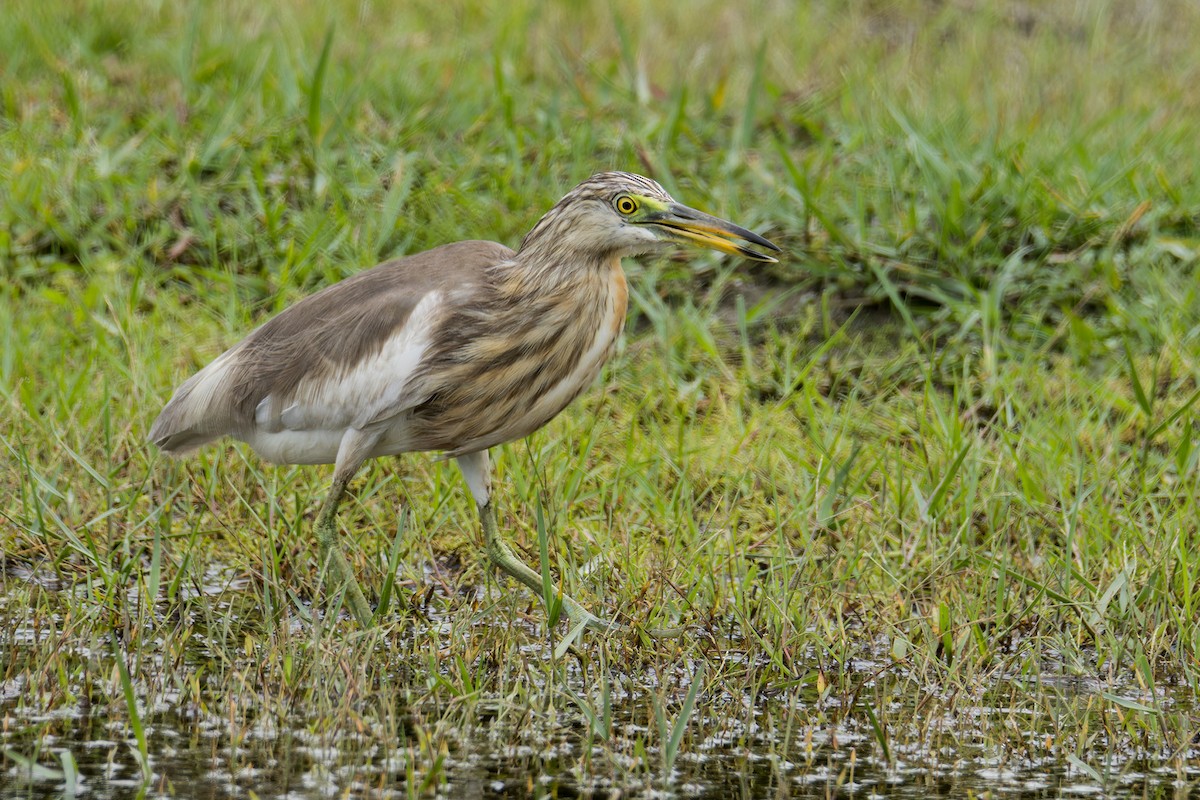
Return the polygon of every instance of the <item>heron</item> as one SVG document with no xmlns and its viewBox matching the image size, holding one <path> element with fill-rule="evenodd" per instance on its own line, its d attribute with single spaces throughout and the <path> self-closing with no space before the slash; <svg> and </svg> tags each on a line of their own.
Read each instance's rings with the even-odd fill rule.
<svg viewBox="0 0 1200 800">
<path fill-rule="evenodd" d="M 338 542 L 337 511 L 353 476 L 368 459 L 431 450 L 457 462 L 477 509 L 489 561 L 500 570 L 543 597 L 543 578 L 515 554 L 498 532 L 488 449 L 525 437 L 547 424 L 589 386 L 613 353 L 626 318 L 628 290 L 621 259 L 683 245 L 701 246 L 763 263 L 777 261 L 769 253 L 781 249 L 755 232 L 676 202 L 655 180 L 624 172 L 602 172 L 576 186 L 533 226 L 516 251 L 496 242 L 472 240 L 452 243 L 366 269 L 298 301 L 260 326 L 179 386 L 151 427 L 148 438 L 163 451 L 178 456 L 225 436 L 242 441 L 264 461 L 279 464 L 333 464 L 332 481 L 314 523 L 327 591 L 343 588 L 348 609 L 364 628 L 372 624 L 373 612 Z M 569 595 L 561 594 L 561 609 L 576 627 L 610 632 L 628 627 L 593 614 Z"/>
</svg>

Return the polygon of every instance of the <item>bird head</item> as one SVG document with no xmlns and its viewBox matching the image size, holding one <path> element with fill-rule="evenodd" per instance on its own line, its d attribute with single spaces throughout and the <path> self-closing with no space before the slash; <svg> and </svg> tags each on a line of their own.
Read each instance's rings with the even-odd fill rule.
<svg viewBox="0 0 1200 800">
<path fill-rule="evenodd" d="M 555 247 L 602 256 L 612 255 L 629 256 L 659 251 L 672 246 L 687 245 L 704 247 L 762 262 L 775 262 L 776 258 L 749 247 L 743 241 L 776 253 L 782 250 L 763 237 L 727 221 L 678 203 L 657 182 L 641 176 L 618 171 L 595 174 L 567 194 L 528 234 L 522 244 L 521 251 L 553 242 Z"/>
</svg>

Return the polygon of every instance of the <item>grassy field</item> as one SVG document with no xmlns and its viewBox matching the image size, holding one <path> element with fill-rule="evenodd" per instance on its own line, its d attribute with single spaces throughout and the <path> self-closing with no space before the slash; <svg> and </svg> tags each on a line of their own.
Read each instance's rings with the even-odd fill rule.
<svg viewBox="0 0 1200 800">
<path fill-rule="evenodd" d="M 1063 786 L 1181 798 L 1200 781 L 1200 441 L 1200 48 L 1200 9 L 1188 2 L 1013 4 L 902 2 L 735 3 L 229 2 L 214 4 L 16 0 L 0 11 L 0 687 L 0 798 L 50 795 L 85 782 L 95 793 L 197 796 L 588 796 L 823 797 L 847 790 L 954 796 L 1020 792 L 1050 797 Z M 682 201 L 756 229 L 789 251 L 769 268 L 701 253 L 627 264 L 632 292 L 625 348 L 589 393 L 539 433 L 495 451 L 501 526 L 536 565 L 543 516 L 551 570 L 593 610 L 642 626 L 687 625 L 681 640 L 585 638 L 567 650 L 535 597 L 487 571 L 473 506 L 454 467 L 422 455 L 375 462 L 359 476 L 341 517 L 348 552 L 366 587 L 389 601 L 382 623 L 368 631 L 328 612 L 310 527 L 330 470 L 266 466 L 239 445 L 169 462 L 144 437 L 173 387 L 264 319 L 314 290 L 382 260 L 463 238 L 516 242 L 565 191 L 595 171 L 614 168 L 651 175 Z"/>
</svg>

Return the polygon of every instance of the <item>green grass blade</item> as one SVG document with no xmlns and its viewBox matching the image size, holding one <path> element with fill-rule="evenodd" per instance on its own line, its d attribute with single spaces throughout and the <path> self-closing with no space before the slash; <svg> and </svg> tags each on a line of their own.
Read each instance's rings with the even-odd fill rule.
<svg viewBox="0 0 1200 800">
<path fill-rule="evenodd" d="M 556 589 L 550 569 L 549 548 L 549 537 L 540 500 L 536 508 L 536 519 L 540 558 L 540 569 L 543 587 L 543 600 L 547 611 L 548 627 L 552 628 L 557 625 L 563 607 L 562 592 Z"/>
<path fill-rule="evenodd" d="M 942 503 L 946 496 L 952 482 L 957 475 L 966 456 L 973 444 L 969 441 L 964 444 L 942 476 L 930 497 L 928 503 L 928 512 L 931 517 L 937 517 L 942 507 Z"/>
<path fill-rule="evenodd" d="M 888 742 L 887 732 L 881 724 L 872 706 L 869 702 L 864 702 L 862 707 L 866 714 L 871 725 L 876 740 L 884 754 L 884 760 L 889 763 L 892 761 Z"/>
<path fill-rule="evenodd" d="M 135 755 L 141 768 L 143 780 L 148 782 L 152 777 L 152 773 L 149 761 L 148 744 L 134 689 L 128 668 L 124 660 L 124 656 L 115 638 L 112 647 L 115 661 L 119 674 L 123 693 L 130 722 L 130 726 L 136 741 Z"/>
<path fill-rule="evenodd" d="M 32 781 L 58 781 L 64 779 L 64 772 L 38 763 L 35 759 L 26 756 L 10 748 L 5 747 L 3 751 L 4 756 L 19 767 L 13 772 L 19 777 L 26 777 Z M 21 775 L 22 769 L 26 775 Z"/>
<path fill-rule="evenodd" d="M 704 669 L 702 664 L 693 677 L 690 687 L 678 714 L 671 728 L 669 740 L 664 744 L 664 757 L 667 773 L 672 770 L 677 759 L 682 739 L 694 710 L 697 696 L 704 682 Z"/>
<path fill-rule="evenodd" d="M 1118 695 L 1106 691 L 1100 693 L 1103 698 L 1116 705 L 1126 709 L 1136 711 L 1140 713 L 1155 714 L 1159 713 L 1158 709 Z"/>
<path fill-rule="evenodd" d="M 407 509 L 402 509 L 397 518 L 397 529 L 389 550 L 389 554 L 385 564 L 384 579 L 380 591 L 378 604 L 373 619 L 377 623 L 385 617 L 389 608 L 396 577 L 400 562 L 400 549 L 406 528 L 408 513 Z"/>
<path fill-rule="evenodd" d="M 1127 372 L 1137 403 L 1148 419 L 1152 416 L 1152 403 L 1145 390 L 1139 376 L 1134 357 L 1127 340 L 1122 342 L 1126 362 Z"/>
<path fill-rule="evenodd" d="M 324 88 L 334 33 L 334 25 L 330 24 L 326 32 L 318 61 L 314 70 L 309 89 L 307 115 L 307 126 L 309 135 L 314 151 L 318 149 L 322 139 L 322 104 Z"/>
<path fill-rule="evenodd" d="M 1177 420 L 1194 406 L 1200 397 L 1200 387 L 1198 387 L 1179 407 L 1159 423 L 1149 430 L 1146 435 L 1148 439 L 1153 439 Z M 1185 436 L 1190 435 L 1185 432 Z"/>
</svg>

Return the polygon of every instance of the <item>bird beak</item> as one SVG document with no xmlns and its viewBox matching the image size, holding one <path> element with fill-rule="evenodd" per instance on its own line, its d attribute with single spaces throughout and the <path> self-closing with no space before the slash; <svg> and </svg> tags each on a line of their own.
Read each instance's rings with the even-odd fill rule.
<svg viewBox="0 0 1200 800">
<path fill-rule="evenodd" d="M 672 203 L 664 209 L 651 212 L 638 221 L 667 229 L 671 237 L 730 254 L 740 255 L 751 260 L 774 263 L 778 259 L 752 249 L 732 240 L 739 239 L 777 253 L 782 252 L 780 248 L 765 238 L 732 223 L 680 204 Z"/>
</svg>

